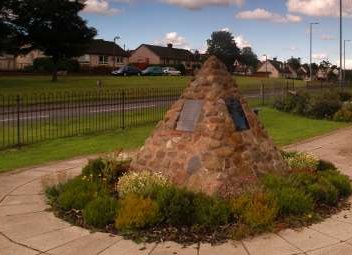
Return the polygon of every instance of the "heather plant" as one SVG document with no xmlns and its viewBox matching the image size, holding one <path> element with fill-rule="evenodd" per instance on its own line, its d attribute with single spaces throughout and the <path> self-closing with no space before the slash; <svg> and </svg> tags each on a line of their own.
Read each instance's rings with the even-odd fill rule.
<svg viewBox="0 0 352 255">
<path fill-rule="evenodd" d="M 319 163 L 319 160 L 314 155 L 307 153 L 299 152 L 301 153 L 297 153 L 292 156 L 286 157 L 286 160 L 291 170 L 296 171 L 316 171 L 318 167 Z"/>
</svg>

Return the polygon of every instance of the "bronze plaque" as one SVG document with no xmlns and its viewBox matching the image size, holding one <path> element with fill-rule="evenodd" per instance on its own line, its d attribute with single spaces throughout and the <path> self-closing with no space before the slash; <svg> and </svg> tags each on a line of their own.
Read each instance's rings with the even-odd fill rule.
<svg viewBox="0 0 352 255">
<path fill-rule="evenodd" d="M 203 100 L 186 100 L 183 107 L 179 120 L 178 119 L 176 130 L 180 131 L 193 132 L 194 132 L 195 129 L 199 119 L 203 104 Z"/>
</svg>

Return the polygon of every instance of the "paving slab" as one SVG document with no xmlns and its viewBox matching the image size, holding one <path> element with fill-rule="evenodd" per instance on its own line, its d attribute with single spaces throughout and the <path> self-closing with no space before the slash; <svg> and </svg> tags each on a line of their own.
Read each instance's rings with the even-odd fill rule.
<svg viewBox="0 0 352 255">
<path fill-rule="evenodd" d="M 3 248 L 1 248 L 0 253 L 2 255 L 31 255 L 42 254 L 38 251 L 37 251 L 12 243 L 10 245 Z"/>
<path fill-rule="evenodd" d="M 202 255 L 228 254 L 231 255 L 249 255 L 243 246 L 242 243 L 238 242 L 229 242 L 224 244 L 219 245 L 201 244 L 199 251 L 199 254 Z"/>
<path fill-rule="evenodd" d="M 13 205 L 30 204 L 42 204 L 44 200 L 44 199 L 42 195 L 19 195 L 13 196 L 15 195 L 8 195 L 10 196 L 6 196 L 6 197 L 0 204 L 0 206 L 9 205 Z"/>
<path fill-rule="evenodd" d="M 181 255 L 197 255 L 198 253 L 198 245 L 194 245 L 186 246 L 178 244 L 174 242 L 164 242 L 159 244 L 158 244 L 155 249 L 151 252 L 151 255 L 174 255 L 172 254 Z"/>
<path fill-rule="evenodd" d="M 51 222 L 55 222 L 59 220 L 59 219 L 54 216 L 52 212 L 48 212 L 44 211 L 45 212 L 31 213 L 18 215 L 4 216 L 0 216 L 0 231 L 15 227 L 17 225 L 23 224 L 27 222 L 36 222 L 39 224 L 44 221 L 47 224 L 51 224 Z"/>
<path fill-rule="evenodd" d="M 277 235 L 275 234 L 264 234 L 264 235 L 256 237 L 252 239 L 247 239 L 243 241 L 243 243 L 250 255 L 292 255 L 302 253 L 302 250 L 300 250 L 287 242 Z"/>
<path fill-rule="evenodd" d="M 344 243 L 340 243 L 335 245 L 321 249 L 317 250 L 307 253 L 307 255 L 351 255 L 352 253 L 352 246 L 348 244 Z"/>
<path fill-rule="evenodd" d="M 315 224 L 309 227 L 310 228 L 331 237 L 339 239 L 341 241 L 345 241 L 351 238 L 352 238 L 352 225 L 347 223 L 338 221 L 332 219 L 328 219 L 319 224 Z"/>
<path fill-rule="evenodd" d="M 93 233 L 95 234 L 88 235 L 75 240 L 68 243 L 57 248 L 48 251 L 46 252 L 52 255 L 92 255 L 101 254 L 102 252 L 121 240 L 121 237 L 113 236 L 103 233 Z"/>
<path fill-rule="evenodd" d="M 42 181 L 39 179 L 36 180 L 31 182 L 20 187 L 19 187 L 12 192 L 11 191 L 11 195 L 34 195 L 43 194 L 43 188 Z"/>
<path fill-rule="evenodd" d="M 100 254 L 98 255 L 133 255 L 149 255 L 157 245 L 155 244 L 136 244 L 135 242 L 128 240 L 124 240 L 122 239 L 104 251 Z"/>
<path fill-rule="evenodd" d="M 72 226 L 67 228 L 56 230 L 35 236 L 36 237 L 31 237 L 21 242 L 27 246 L 35 249 L 43 251 L 47 251 L 58 247 L 75 240 L 82 237 L 90 234 L 90 231 L 74 226 Z"/>
<path fill-rule="evenodd" d="M 305 251 L 305 252 L 333 245 L 340 242 L 339 239 L 333 238 L 326 235 L 320 233 L 312 229 L 308 229 L 307 228 L 300 230 L 296 230 L 288 229 L 281 232 L 277 234 L 288 242 L 301 250 Z"/>
<path fill-rule="evenodd" d="M 43 201 L 40 202 L 31 204 L 22 204 L 8 205 L 4 205 L 0 206 L 0 216 L 5 216 L 21 214 L 37 212 L 43 211 L 50 208 L 50 206 L 48 205 Z"/>
</svg>

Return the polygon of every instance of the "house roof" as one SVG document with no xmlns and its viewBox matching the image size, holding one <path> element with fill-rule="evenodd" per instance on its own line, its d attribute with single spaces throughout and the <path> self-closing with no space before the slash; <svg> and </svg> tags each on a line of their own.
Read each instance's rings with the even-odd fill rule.
<svg viewBox="0 0 352 255">
<path fill-rule="evenodd" d="M 155 46 L 157 45 L 142 44 L 139 48 L 143 46 L 147 48 L 153 52 L 157 55 L 162 58 L 172 59 L 179 60 L 195 60 L 195 55 L 191 52 L 189 50 L 176 48 L 171 47 Z"/>
<path fill-rule="evenodd" d="M 100 39 L 95 39 L 90 43 L 88 49 L 86 50 L 86 54 L 106 55 L 113 56 L 115 51 L 115 56 L 122 56 L 127 57 L 128 55 L 126 51 L 125 51 L 118 45 L 113 42 L 107 41 Z"/>
<path fill-rule="evenodd" d="M 291 72 L 286 64 L 280 61 L 274 60 L 267 60 L 281 73 L 286 74 L 290 74 Z"/>
</svg>

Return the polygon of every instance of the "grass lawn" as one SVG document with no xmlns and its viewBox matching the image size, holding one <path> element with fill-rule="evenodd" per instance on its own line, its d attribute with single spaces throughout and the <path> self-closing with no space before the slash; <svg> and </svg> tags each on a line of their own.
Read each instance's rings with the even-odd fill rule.
<svg viewBox="0 0 352 255">
<path fill-rule="evenodd" d="M 77 156 L 106 152 L 121 148 L 128 150 L 137 148 L 142 145 L 144 141 L 148 136 L 153 128 L 151 124 L 150 125 L 134 128 L 124 131 L 118 131 L 114 133 L 107 133 L 98 135 L 54 140 L 36 144 L 17 150 L 11 150 L 0 152 L 0 171 L 7 171 L 21 167 L 35 165 L 57 160 L 61 160 L 71 158 Z M 265 127 L 276 143 L 281 146 L 319 135 L 344 127 L 348 126 L 348 124 L 321 120 L 316 120 L 308 119 L 290 114 L 279 112 L 271 108 L 263 107 L 260 113 L 260 117 Z"/>
<path fill-rule="evenodd" d="M 102 76 L 75 76 L 59 77 L 59 81 L 56 83 L 52 83 L 49 76 L 33 76 L 24 75 L 20 76 L 0 76 L 0 94 L 17 94 L 15 93 L 31 94 L 47 92 L 66 91 L 79 91 L 96 90 L 96 81 L 101 79 L 104 89 L 130 88 L 148 88 L 185 87 L 191 79 L 191 77 L 124 77 Z M 263 81 L 267 88 L 275 86 L 276 87 L 286 86 L 287 80 L 281 79 L 267 79 L 251 77 L 236 77 L 236 80 L 241 90 L 259 89 Z M 295 86 L 303 86 L 305 85 L 303 81 L 295 81 Z M 291 87 L 293 82 L 292 80 L 289 83 Z"/>
</svg>

